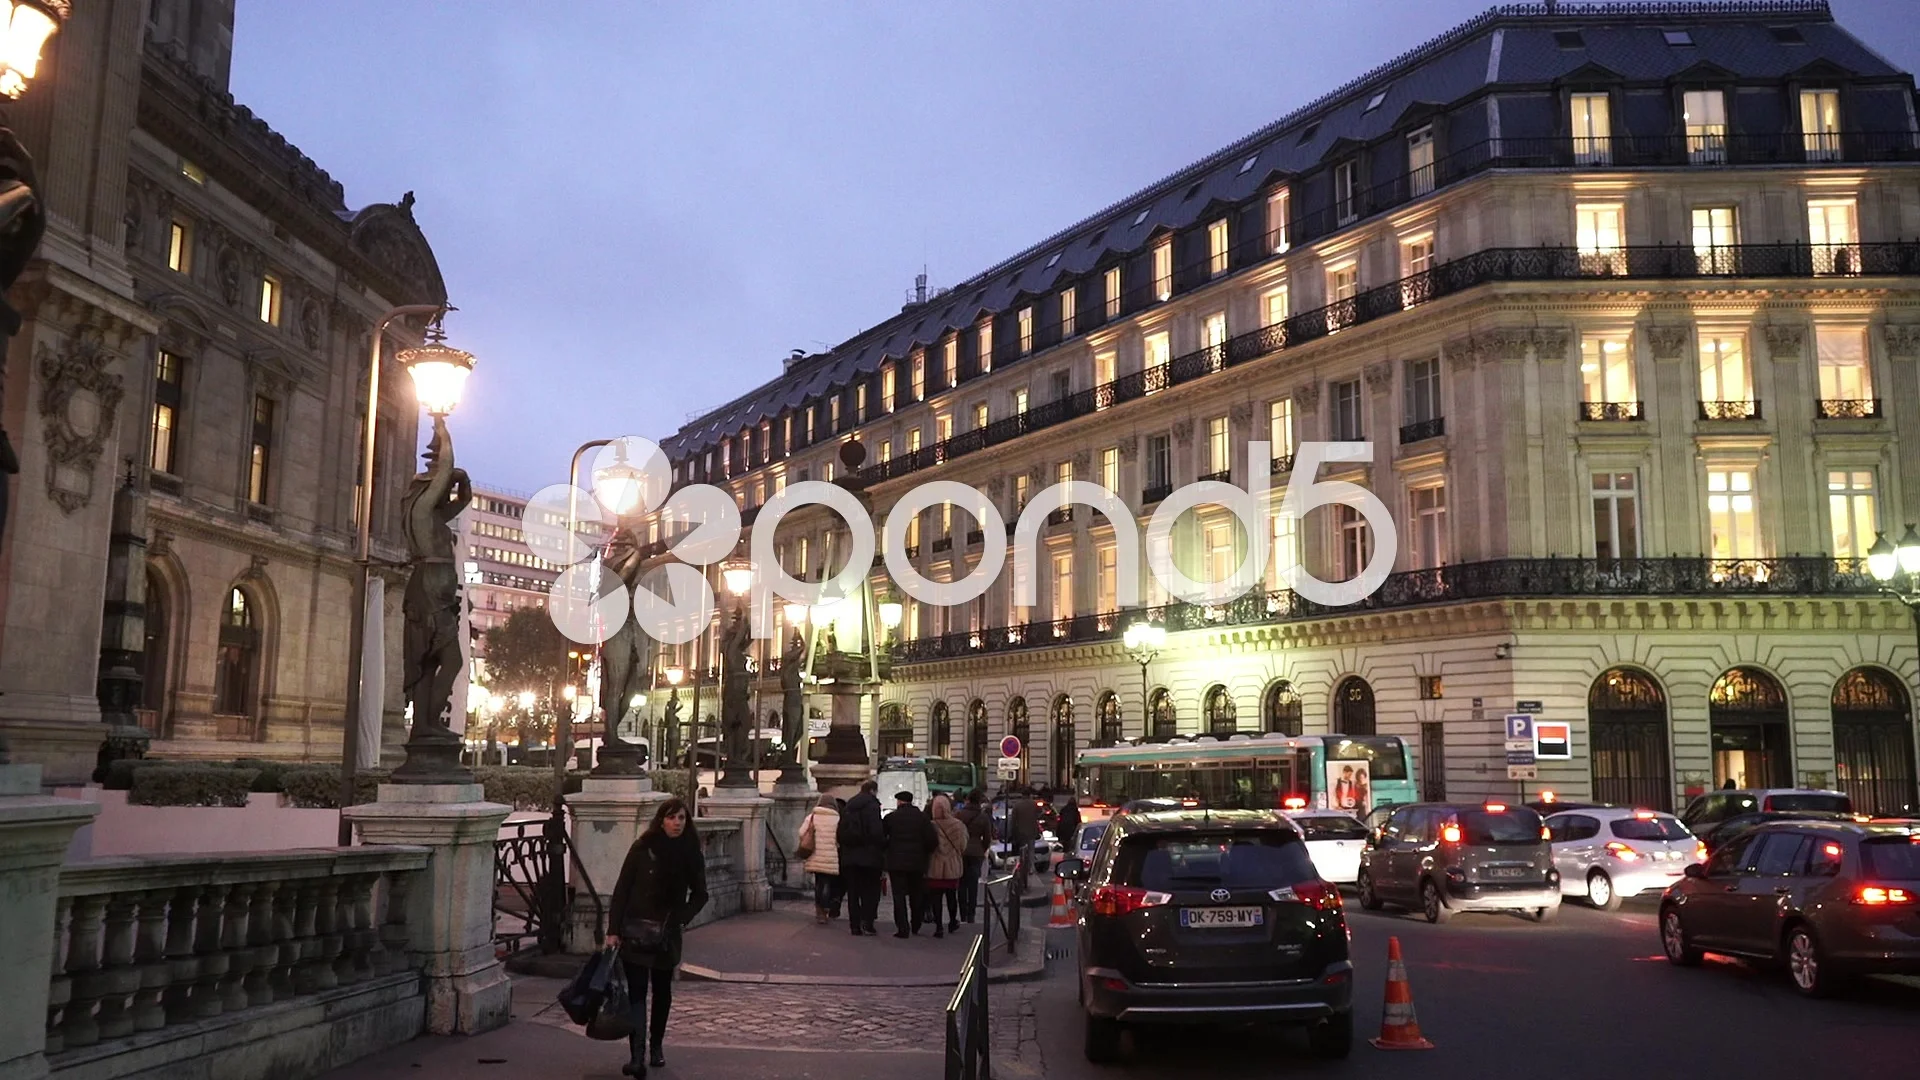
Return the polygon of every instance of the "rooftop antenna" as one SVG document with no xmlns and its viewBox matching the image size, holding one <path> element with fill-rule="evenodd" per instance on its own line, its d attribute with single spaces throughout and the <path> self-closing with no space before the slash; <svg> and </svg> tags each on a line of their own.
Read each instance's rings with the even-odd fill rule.
<svg viewBox="0 0 1920 1080">
<path fill-rule="evenodd" d="M 917 304 L 923 304 L 927 301 L 928 277 L 924 263 L 922 270 L 916 277 L 916 286 L 915 295 Z"/>
</svg>

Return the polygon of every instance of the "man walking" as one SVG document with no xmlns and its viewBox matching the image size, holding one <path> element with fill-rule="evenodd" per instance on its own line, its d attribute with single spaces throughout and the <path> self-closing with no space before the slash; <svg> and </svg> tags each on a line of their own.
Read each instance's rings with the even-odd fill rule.
<svg viewBox="0 0 1920 1080">
<path fill-rule="evenodd" d="M 978 903 L 983 863 L 994 841 L 992 816 L 984 808 L 984 793 L 977 789 L 967 794 L 966 805 L 955 813 L 966 829 L 968 839 L 964 851 L 963 872 L 959 885 L 957 898 L 962 921 L 970 924 L 974 922 Z"/>
<path fill-rule="evenodd" d="M 885 836 L 875 780 L 862 783 L 858 794 L 848 801 L 840 817 L 836 833 L 839 862 L 848 906 L 850 928 L 853 935 L 878 935 L 875 923 L 878 914 Z"/>
<path fill-rule="evenodd" d="M 896 796 L 897 807 L 883 821 L 885 844 L 884 863 L 892 890 L 896 938 L 906 938 L 919 931 L 925 908 L 923 885 L 929 861 L 938 845 L 938 834 L 930 818 L 914 804 L 911 792 L 901 791 Z"/>
<path fill-rule="evenodd" d="M 1040 839 L 1038 806 L 1035 797 L 1024 789 L 1016 787 L 1007 796 L 1007 807 L 1008 837 L 1015 857 L 1025 873 L 1030 872 L 1033 846 Z"/>
</svg>

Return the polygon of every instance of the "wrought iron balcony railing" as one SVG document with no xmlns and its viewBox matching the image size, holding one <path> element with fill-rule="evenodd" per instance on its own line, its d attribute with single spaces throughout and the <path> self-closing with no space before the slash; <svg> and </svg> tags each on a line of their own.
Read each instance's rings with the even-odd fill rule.
<svg viewBox="0 0 1920 1080">
<path fill-rule="evenodd" d="M 1062 525 L 1071 523 L 1074 517 L 1074 508 L 1070 505 L 1061 507 L 1049 513 L 1047 519 L 1047 525 Z"/>
<path fill-rule="evenodd" d="M 1644 419 L 1643 403 L 1639 401 L 1607 402 L 1583 401 L 1580 405 L 1580 419 L 1584 421 L 1602 422 L 1625 421 L 1635 421 Z"/>
<path fill-rule="evenodd" d="M 1764 559 L 1717 560 L 1699 556 L 1621 560 L 1577 558 L 1505 559 L 1399 572 L 1390 576 L 1380 590 L 1358 604 L 1335 608 L 1310 601 L 1289 590 L 1250 593 L 1218 605 L 1174 603 L 1148 610 L 1147 617 L 1173 631 L 1289 622 L 1427 605 L 1481 600 L 1597 596 L 1876 596 L 1879 587 L 1861 560 L 1838 560 L 1825 556 L 1789 556 Z M 1055 621 L 941 635 L 895 643 L 896 662 L 917 663 L 1015 649 L 1117 640 L 1127 620 L 1105 613 Z"/>
<path fill-rule="evenodd" d="M 1818 403 L 1817 418 L 1822 419 L 1877 419 L 1881 417 L 1881 400 L 1877 398 L 1870 399 L 1821 399 Z"/>
<path fill-rule="evenodd" d="M 1763 417 L 1759 400 L 1749 400 L 1709 401 L 1703 400 L 1699 402 L 1699 418 L 1704 421 L 1747 420 L 1758 420 Z"/>
<path fill-rule="evenodd" d="M 953 546 L 953 539 L 951 535 L 947 535 L 935 538 L 932 542 L 932 550 L 935 554 L 950 551 Z"/>
<path fill-rule="evenodd" d="M 1168 483 L 1166 484 L 1159 484 L 1143 489 L 1141 500 L 1143 507 L 1157 503 L 1163 500 L 1172 493 L 1173 485 Z"/>
<path fill-rule="evenodd" d="M 1404 445 L 1442 436 L 1445 432 L 1444 417 L 1435 417 L 1430 419 L 1414 422 L 1401 427 L 1399 433 L 1399 443 Z"/>
<path fill-rule="evenodd" d="M 1292 472 L 1294 465 L 1295 455 L 1288 454 L 1271 458 L 1270 475 L 1281 475 Z"/>
<path fill-rule="evenodd" d="M 1196 479 L 1201 482 L 1207 482 L 1211 481 L 1227 483 L 1231 482 L 1231 467 L 1199 475 Z"/>
</svg>

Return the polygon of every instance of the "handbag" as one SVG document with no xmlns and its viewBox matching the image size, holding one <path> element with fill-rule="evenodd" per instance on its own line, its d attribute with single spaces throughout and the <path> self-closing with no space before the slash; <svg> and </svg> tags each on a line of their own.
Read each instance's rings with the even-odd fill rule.
<svg viewBox="0 0 1920 1080">
<path fill-rule="evenodd" d="M 801 860 L 809 859 L 816 853 L 815 840 L 814 819 L 810 816 L 799 840 L 796 849 L 796 857 Z"/>
<path fill-rule="evenodd" d="M 644 953 L 657 951 L 665 944 L 667 932 L 665 920 L 629 918 L 622 927 L 620 936 L 623 945 L 635 952 Z"/>
</svg>

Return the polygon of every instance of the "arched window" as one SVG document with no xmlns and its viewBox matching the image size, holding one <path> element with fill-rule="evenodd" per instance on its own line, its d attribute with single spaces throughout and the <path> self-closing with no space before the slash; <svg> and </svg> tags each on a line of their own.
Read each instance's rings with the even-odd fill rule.
<svg viewBox="0 0 1920 1080">
<path fill-rule="evenodd" d="M 1629 668 L 1612 668 L 1599 675 L 1589 691 L 1589 730 L 1593 796 L 1597 802 L 1666 811 L 1671 809 L 1673 794 L 1669 765 L 1667 704 L 1661 689 L 1648 674 Z"/>
<path fill-rule="evenodd" d="M 166 703 L 168 696 L 167 674 L 169 658 L 171 607 L 160 576 L 150 571 L 147 573 L 144 638 L 142 660 L 142 726 L 152 734 L 161 735 L 166 717 Z"/>
<path fill-rule="evenodd" d="M 881 759 L 906 756 L 910 753 L 913 732 L 910 718 L 900 703 L 887 703 L 880 706 L 878 730 L 878 746 Z"/>
<path fill-rule="evenodd" d="M 1759 669 L 1741 667 L 1729 670 L 1716 681 L 1709 695 L 1709 713 L 1715 789 L 1730 785 L 1736 788 L 1790 787 L 1793 783 L 1789 714 L 1785 692 L 1776 679 Z"/>
<path fill-rule="evenodd" d="M 1013 697 L 1006 706 L 1006 722 L 1007 732 L 1017 738 L 1020 744 L 1020 773 L 1016 782 L 1024 784 L 1028 781 L 1027 769 L 1030 758 L 1030 726 L 1027 706 L 1023 697 Z"/>
<path fill-rule="evenodd" d="M 1053 786 L 1071 788 L 1073 781 L 1073 770 L 1076 741 L 1075 720 L 1073 702 L 1069 695 L 1062 694 L 1055 699 L 1052 709 L 1051 728 L 1050 763 Z"/>
<path fill-rule="evenodd" d="M 1110 690 L 1102 694 L 1096 706 L 1097 728 L 1096 746 L 1114 746 L 1124 739 L 1121 713 L 1117 695 Z"/>
<path fill-rule="evenodd" d="M 1300 697 L 1287 680 L 1276 682 L 1267 692 L 1263 709 L 1264 731 L 1291 736 L 1300 736 L 1303 732 L 1303 709 Z"/>
<path fill-rule="evenodd" d="M 1350 676 L 1336 687 L 1332 710 L 1332 724 L 1334 732 L 1354 736 L 1371 736 L 1376 735 L 1374 694 L 1369 684 L 1359 676 Z"/>
<path fill-rule="evenodd" d="M 247 593 L 237 586 L 230 590 L 221 614 L 215 685 L 215 714 L 256 720 L 257 688 L 259 657 L 259 629 L 254 605 Z"/>
<path fill-rule="evenodd" d="M 1847 671 L 1836 685 L 1831 699 L 1837 788 L 1849 794 L 1858 812 L 1881 815 L 1909 815 L 1920 802 L 1916 797 L 1912 720 L 1907 693 L 1899 681 L 1883 669 L 1862 667 Z"/>
<path fill-rule="evenodd" d="M 1148 706 L 1150 732 L 1153 739 L 1160 740 L 1171 739 L 1177 732 L 1177 725 L 1173 700 L 1165 688 L 1160 688 L 1153 691 Z"/>
<path fill-rule="evenodd" d="M 1216 685 L 1207 692 L 1204 701 L 1209 733 L 1219 736 L 1229 736 L 1237 731 L 1237 712 L 1234 700 L 1227 688 L 1222 685 Z"/>
<path fill-rule="evenodd" d="M 947 704 L 943 701 L 935 701 L 930 712 L 930 752 L 932 756 L 945 758 L 951 756 L 952 744 L 951 722 Z"/>
<path fill-rule="evenodd" d="M 987 762 L 988 750 L 988 719 L 987 708 L 983 700 L 974 699 L 968 707 L 966 734 L 969 760 L 978 765 L 985 766 Z"/>
</svg>

